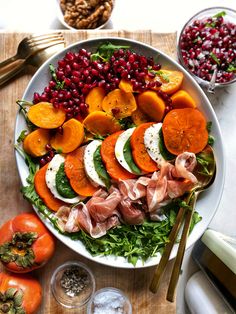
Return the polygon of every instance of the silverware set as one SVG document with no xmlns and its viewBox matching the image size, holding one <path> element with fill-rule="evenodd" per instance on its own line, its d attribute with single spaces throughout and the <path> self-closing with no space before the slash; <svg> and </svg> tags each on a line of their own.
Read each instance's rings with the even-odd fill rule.
<svg viewBox="0 0 236 314">
<path fill-rule="evenodd" d="M 37 68 L 51 56 L 57 52 L 65 47 L 65 41 L 62 32 L 53 32 L 53 33 L 33 35 L 25 38 L 20 42 L 18 46 L 17 53 L 13 56 L 4 61 L 0 62 L 0 86 L 2 85 L 19 73 L 27 66 L 30 65 Z"/>
</svg>

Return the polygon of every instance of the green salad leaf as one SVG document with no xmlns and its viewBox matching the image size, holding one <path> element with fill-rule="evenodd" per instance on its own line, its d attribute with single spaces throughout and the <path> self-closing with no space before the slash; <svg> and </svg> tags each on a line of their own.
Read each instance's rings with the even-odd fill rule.
<svg viewBox="0 0 236 314">
<path fill-rule="evenodd" d="M 213 52 L 210 52 L 210 57 L 218 64 L 216 65 L 220 65 L 220 61 L 217 57 Z"/>
<path fill-rule="evenodd" d="M 55 67 L 51 64 L 50 63 L 49 68 L 50 72 L 53 79 L 56 83 L 55 89 L 56 88 L 57 90 L 62 89 L 63 89 L 65 83 L 63 80 L 62 82 L 58 80 L 56 73 L 56 71 Z"/>
<path fill-rule="evenodd" d="M 98 60 L 100 59 L 105 62 L 109 61 L 109 60 L 116 50 L 123 49 L 129 49 L 130 47 L 131 46 L 115 45 L 109 42 L 106 43 L 102 44 L 101 44 L 98 48 L 95 54 L 94 52 L 90 57 L 92 61 Z"/>
<path fill-rule="evenodd" d="M 224 11 L 222 11 L 218 13 L 213 16 L 213 18 L 217 18 L 222 17 L 226 15 L 226 12 Z"/>
</svg>

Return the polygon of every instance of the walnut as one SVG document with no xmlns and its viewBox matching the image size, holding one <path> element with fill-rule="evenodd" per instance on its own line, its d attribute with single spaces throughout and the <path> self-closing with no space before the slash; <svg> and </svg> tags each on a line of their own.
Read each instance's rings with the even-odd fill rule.
<svg viewBox="0 0 236 314">
<path fill-rule="evenodd" d="M 109 18 L 111 14 L 113 7 L 113 0 L 60 0 L 60 4 L 64 15 L 64 20 L 71 26 L 78 29 L 84 29 L 86 28 L 91 29 L 96 28 L 101 25 L 105 23 Z"/>
</svg>

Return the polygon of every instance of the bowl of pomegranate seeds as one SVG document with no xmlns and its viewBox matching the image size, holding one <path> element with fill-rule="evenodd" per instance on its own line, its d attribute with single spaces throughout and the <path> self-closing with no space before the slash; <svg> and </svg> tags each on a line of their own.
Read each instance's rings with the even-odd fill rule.
<svg viewBox="0 0 236 314">
<path fill-rule="evenodd" d="M 214 81 L 214 87 L 223 86 L 236 82 L 236 11 L 228 8 L 220 7 L 204 9 L 192 17 L 184 26 L 180 34 L 178 44 L 178 57 L 181 64 L 190 72 L 200 85 L 207 87 Z"/>
</svg>

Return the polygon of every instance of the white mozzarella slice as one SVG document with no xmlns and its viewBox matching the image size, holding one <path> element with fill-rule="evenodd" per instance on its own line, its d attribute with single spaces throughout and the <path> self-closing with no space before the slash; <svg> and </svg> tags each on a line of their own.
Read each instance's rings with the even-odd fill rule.
<svg viewBox="0 0 236 314">
<path fill-rule="evenodd" d="M 130 128 L 120 134 L 117 140 L 115 147 L 115 155 L 117 160 L 123 168 L 124 168 L 131 173 L 135 174 L 130 167 L 126 161 L 123 153 L 124 147 L 127 141 L 131 136 L 135 129 L 135 126 L 134 128 Z"/>
<path fill-rule="evenodd" d="M 166 160 L 162 157 L 159 147 L 159 143 L 160 139 L 159 132 L 162 126 L 162 123 L 152 124 L 149 128 L 147 128 L 144 134 L 144 144 L 147 151 L 152 160 L 154 160 L 160 168 L 161 164 Z"/>
<path fill-rule="evenodd" d="M 106 187 L 105 183 L 103 182 L 96 171 L 93 158 L 94 154 L 96 150 L 102 143 L 102 141 L 98 140 L 94 140 L 88 144 L 85 149 L 84 156 L 84 161 L 85 171 L 88 177 L 95 186 L 99 186 Z"/>
<path fill-rule="evenodd" d="M 65 158 L 61 155 L 60 154 L 56 154 L 49 163 L 47 169 L 45 178 L 47 186 L 50 190 L 54 197 L 63 201 L 67 203 L 72 204 L 79 202 L 82 199 L 78 196 L 73 198 L 65 198 L 60 195 L 57 190 L 56 185 L 56 175 L 59 169 L 60 165 L 64 162 L 65 162 Z"/>
</svg>

